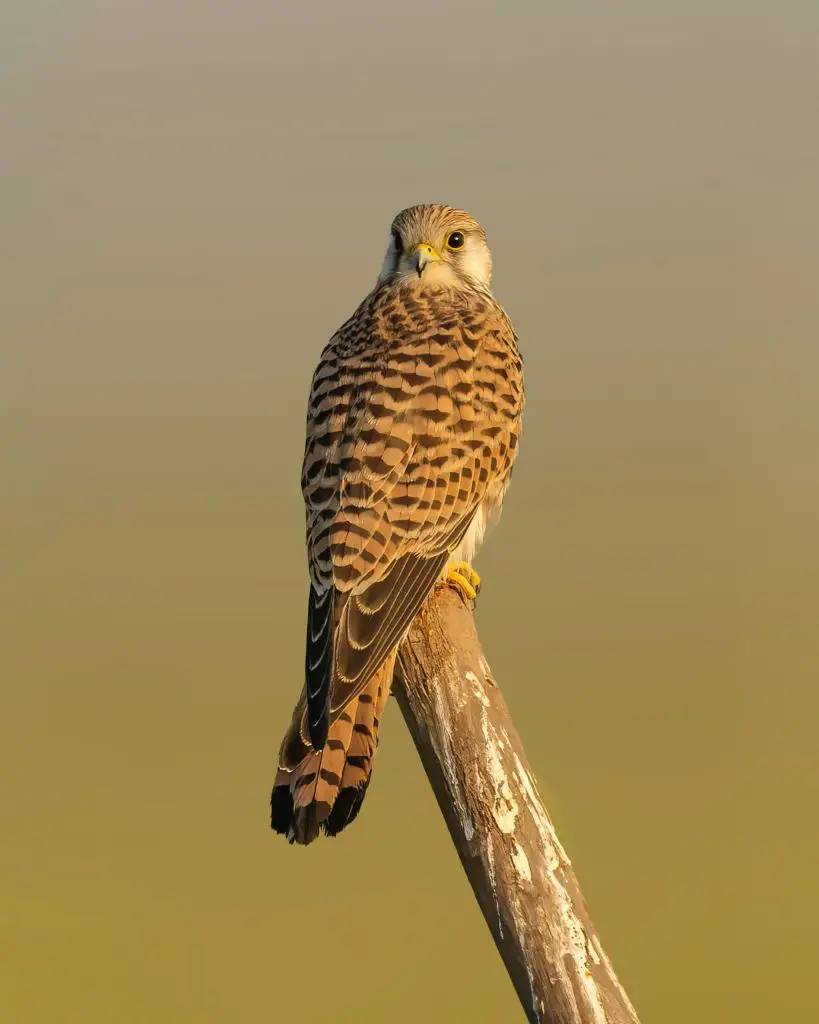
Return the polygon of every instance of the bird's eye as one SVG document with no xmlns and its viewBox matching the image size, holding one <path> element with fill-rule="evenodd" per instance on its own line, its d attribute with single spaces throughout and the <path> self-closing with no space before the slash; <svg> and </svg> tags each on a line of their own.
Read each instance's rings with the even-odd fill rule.
<svg viewBox="0 0 819 1024">
<path fill-rule="evenodd" d="M 457 250 L 463 248 L 466 240 L 462 232 L 452 232 L 447 239 L 447 247 L 451 250 Z"/>
<path fill-rule="evenodd" d="M 402 239 L 400 233 L 396 230 L 392 230 L 392 236 L 393 244 L 394 248 L 397 253 L 401 253 L 403 249 L 403 244 Z"/>
</svg>

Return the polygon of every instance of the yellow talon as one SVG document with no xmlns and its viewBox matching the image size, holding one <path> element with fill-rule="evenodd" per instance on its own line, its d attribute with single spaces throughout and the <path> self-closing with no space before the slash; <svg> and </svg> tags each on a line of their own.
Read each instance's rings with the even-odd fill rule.
<svg viewBox="0 0 819 1024">
<path fill-rule="evenodd" d="M 446 583 L 459 589 L 468 600 L 473 600 L 477 597 L 481 584 L 480 575 L 466 562 L 458 562 L 447 566 Z"/>
</svg>

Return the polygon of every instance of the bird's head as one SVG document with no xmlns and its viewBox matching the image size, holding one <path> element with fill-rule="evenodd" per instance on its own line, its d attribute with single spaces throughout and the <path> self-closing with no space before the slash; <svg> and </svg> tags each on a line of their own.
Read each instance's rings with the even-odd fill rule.
<svg viewBox="0 0 819 1024">
<path fill-rule="evenodd" d="M 478 222 L 464 211 L 437 204 L 412 206 L 400 212 L 392 222 L 388 245 L 379 279 L 381 283 L 401 281 L 413 283 L 422 288 L 428 285 L 461 288 L 476 287 L 489 288 L 491 283 L 492 262 L 484 231 Z"/>
</svg>

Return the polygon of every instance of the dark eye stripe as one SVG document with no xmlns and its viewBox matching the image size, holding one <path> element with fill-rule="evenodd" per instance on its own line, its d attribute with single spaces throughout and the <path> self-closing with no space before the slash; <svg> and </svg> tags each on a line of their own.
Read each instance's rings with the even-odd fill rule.
<svg viewBox="0 0 819 1024">
<path fill-rule="evenodd" d="M 393 230 L 392 233 L 393 244 L 396 252 L 401 253 L 403 249 L 403 244 L 400 233 L 397 230 Z"/>
</svg>

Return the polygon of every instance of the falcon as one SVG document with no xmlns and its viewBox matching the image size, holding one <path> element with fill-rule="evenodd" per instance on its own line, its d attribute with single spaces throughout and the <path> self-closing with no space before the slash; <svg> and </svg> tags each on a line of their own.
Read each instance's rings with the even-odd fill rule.
<svg viewBox="0 0 819 1024">
<path fill-rule="evenodd" d="M 475 599 L 480 580 L 470 565 L 491 520 L 501 511 L 517 449 L 524 398 L 522 363 L 513 326 L 491 291 L 492 260 L 483 228 L 464 211 L 440 205 L 419 205 L 401 211 L 392 222 L 388 246 L 376 285 L 324 349 L 311 383 L 302 476 L 310 585 L 307 620 L 305 683 L 280 750 L 271 804 L 271 827 L 295 843 L 308 844 L 322 832 L 335 836 L 358 815 L 371 776 L 381 718 L 390 690 L 396 653 L 419 609 L 438 585 L 456 585 L 468 600 Z"/>
</svg>

